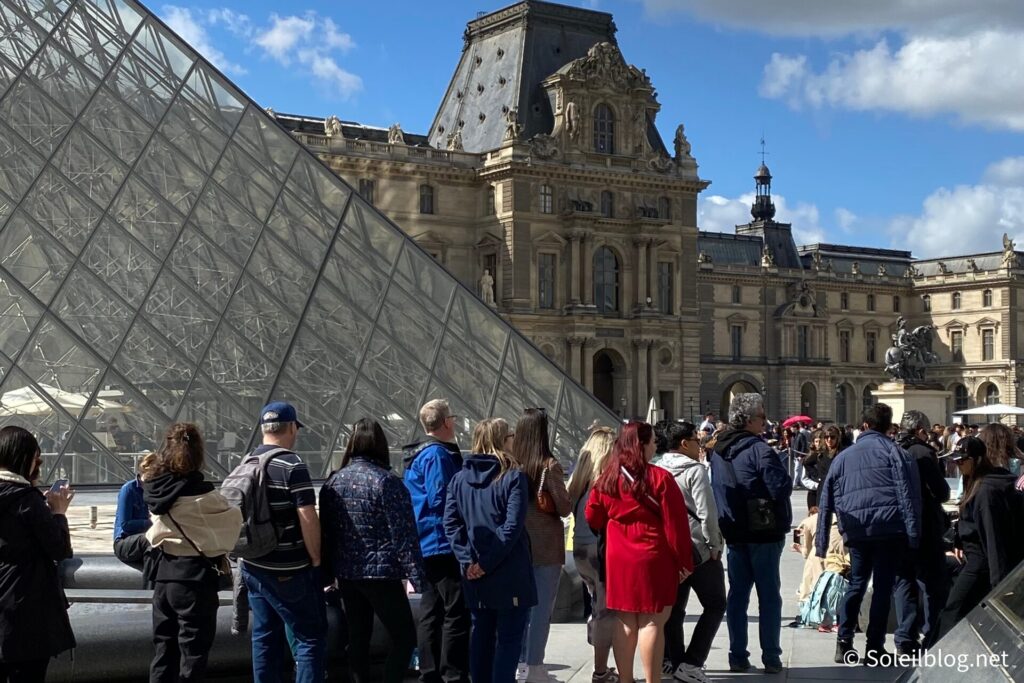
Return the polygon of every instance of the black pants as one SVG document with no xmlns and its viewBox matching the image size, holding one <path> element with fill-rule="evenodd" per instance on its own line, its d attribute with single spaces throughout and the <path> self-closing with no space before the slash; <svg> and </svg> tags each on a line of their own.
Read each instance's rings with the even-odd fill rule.
<svg viewBox="0 0 1024 683">
<path fill-rule="evenodd" d="M 463 600 L 460 565 L 453 554 L 425 557 L 426 582 L 422 590 L 421 609 L 418 627 L 418 642 L 420 662 L 420 679 L 422 683 L 460 683 L 468 680 L 469 664 L 469 645 L 471 618 Z"/>
<path fill-rule="evenodd" d="M 0 683 L 44 683 L 50 658 L 16 662 L 0 662 Z"/>
<path fill-rule="evenodd" d="M 113 541 L 113 550 L 116 557 L 125 564 L 141 568 L 146 553 L 151 547 L 144 533 L 127 536 Z"/>
<path fill-rule="evenodd" d="M 949 594 L 945 607 L 941 614 L 938 638 L 944 636 L 975 607 L 976 607 L 991 590 L 991 586 L 987 561 L 981 552 L 968 549 L 965 552 L 966 563 L 957 576 Z"/>
<path fill-rule="evenodd" d="M 665 627 L 665 654 L 675 668 L 684 663 L 700 667 L 704 665 L 711 649 L 712 643 L 724 617 L 726 609 L 726 599 L 725 576 L 722 561 L 718 559 L 704 562 L 697 566 L 691 576 L 678 587 L 677 598 Z M 689 647 L 685 645 L 683 629 L 687 605 L 691 590 L 695 593 L 703 609 L 690 637 Z"/>
<path fill-rule="evenodd" d="M 188 682 L 204 680 L 209 652 L 213 644 L 216 630 L 216 614 L 219 603 L 216 577 L 202 581 L 156 581 L 153 596 L 153 639 L 155 652 L 150 671 L 150 683 Z"/>
<path fill-rule="evenodd" d="M 848 588 L 839 607 L 838 640 L 852 643 L 858 623 L 861 605 L 871 580 L 873 592 L 866 635 L 867 650 L 881 650 L 884 646 L 893 588 L 904 567 L 903 559 L 907 551 L 907 544 L 904 539 L 860 540 L 847 546 L 851 557 L 851 569 Z"/>
<path fill-rule="evenodd" d="M 925 648 L 931 648 L 938 639 L 940 614 L 946 604 L 950 586 L 941 539 L 927 539 L 917 551 L 908 551 L 904 561 L 905 565 L 895 584 L 894 593 L 898 622 L 894 637 L 897 646 L 903 643 L 916 642 L 919 629 L 924 636 L 921 643 Z M 922 615 L 919 606 L 924 609 Z"/>
<path fill-rule="evenodd" d="M 370 683 L 370 645 L 375 616 L 380 620 L 389 637 L 390 645 L 386 654 L 383 683 L 402 683 L 416 643 L 416 632 L 413 617 L 403 582 L 397 579 L 386 579 L 372 580 L 343 580 L 339 585 L 349 632 L 348 657 L 354 683 Z"/>
</svg>

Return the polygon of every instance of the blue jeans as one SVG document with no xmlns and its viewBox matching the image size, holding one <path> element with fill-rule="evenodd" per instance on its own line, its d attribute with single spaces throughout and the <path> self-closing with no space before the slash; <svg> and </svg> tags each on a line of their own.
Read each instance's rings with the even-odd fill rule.
<svg viewBox="0 0 1024 683">
<path fill-rule="evenodd" d="M 782 605 L 780 563 L 785 540 L 769 543 L 727 544 L 727 563 L 729 587 L 726 605 L 726 617 L 730 643 L 729 664 L 741 664 L 749 662 L 747 613 L 752 589 L 756 587 L 759 605 L 759 638 L 763 664 L 781 666 L 781 637 Z"/>
<path fill-rule="evenodd" d="M 537 590 L 538 601 L 536 606 L 530 608 L 527 631 L 524 646 L 524 662 L 529 665 L 543 665 L 546 645 L 549 634 L 551 617 L 557 596 L 557 591 L 562 568 L 561 565 L 534 566 L 534 573 Z"/>
<path fill-rule="evenodd" d="M 531 608 L 525 607 L 515 607 L 504 609 L 491 609 L 483 608 L 471 610 L 472 621 L 470 657 L 470 672 L 473 683 L 513 683 L 516 678 L 517 665 Z"/>
<path fill-rule="evenodd" d="M 893 589 L 906 552 L 906 540 L 890 538 L 874 540 L 861 540 L 847 545 L 851 560 L 849 585 L 839 610 L 838 639 L 845 642 L 853 642 L 862 602 L 870 579 L 873 592 L 866 632 L 866 645 L 868 650 L 880 650 L 884 646 Z"/>
<path fill-rule="evenodd" d="M 319 571 L 311 567 L 291 573 L 276 572 L 254 567 L 243 561 L 242 576 L 249 593 L 249 601 L 252 612 L 252 652 L 254 682 L 259 683 L 277 683 L 284 680 L 284 643 L 289 642 L 295 664 L 295 683 L 323 683 L 326 662 L 327 634 L 326 611 Z"/>
</svg>

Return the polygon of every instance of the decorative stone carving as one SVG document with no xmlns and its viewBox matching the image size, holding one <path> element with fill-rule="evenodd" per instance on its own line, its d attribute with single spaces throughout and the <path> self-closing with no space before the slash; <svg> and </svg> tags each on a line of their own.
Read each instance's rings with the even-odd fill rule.
<svg viewBox="0 0 1024 683">
<path fill-rule="evenodd" d="M 568 134 L 570 139 L 574 140 L 578 139 L 580 131 L 579 113 L 577 104 L 573 101 L 569 101 L 565 109 L 565 129 Z"/>
<path fill-rule="evenodd" d="M 1015 250 L 1015 245 L 1014 241 L 1010 239 L 1007 233 L 1003 233 L 1003 247 L 1004 251 L 1002 265 L 1007 268 L 1017 268 L 1019 264 L 1019 260 Z"/>
<path fill-rule="evenodd" d="M 337 137 L 342 137 L 342 129 L 340 120 L 336 115 L 331 115 L 324 120 L 324 133 L 327 138 Z"/>
<path fill-rule="evenodd" d="M 860 265 L 859 261 L 854 261 L 851 266 L 851 274 L 856 275 L 860 275 L 861 273 Z"/>
<path fill-rule="evenodd" d="M 395 123 L 390 126 L 388 132 L 388 144 L 405 144 L 404 133 L 399 123 Z"/>
<path fill-rule="evenodd" d="M 766 244 L 763 249 L 761 257 L 761 266 L 765 268 L 770 268 L 775 266 L 775 262 L 774 255 L 770 247 Z"/>
<path fill-rule="evenodd" d="M 615 89 L 623 91 L 636 88 L 652 89 L 650 80 L 643 71 L 627 64 L 617 46 L 607 42 L 602 42 L 591 47 L 586 56 L 572 62 L 567 71 L 568 77 L 573 80 L 584 81 L 591 81 L 606 87 L 610 85 Z"/>
<path fill-rule="evenodd" d="M 942 261 L 938 261 L 937 264 L 940 273 L 944 275 L 949 274 L 949 269 L 947 265 Z"/>
<path fill-rule="evenodd" d="M 458 130 L 453 133 L 449 134 L 447 138 L 446 149 L 450 151 L 463 151 L 463 146 L 461 130 Z"/>
<path fill-rule="evenodd" d="M 920 276 L 920 271 L 911 263 L 910 265 L 909 263 L 905 272 L 905 276 L 908 280 Z"/>
<path fill-rule="evenodd" d="M 653 156 L 648 162 L 648 166 L 653 170 L 660 173 L 665 173 L 671 170 L 674 164 L 669 157 L 658 154 L 660 155 Z"/>
<path fill-rule="evenodd" d="M 532 154 L 542 159 L 547 159 L 557 157 L 560 153 L 557 142 L 552 136 L 545 134 L 536 134 L 530 141 L 532 150 Z"/>
<path fill-rule="evenodd" d="M 878 276 L 883 277 L 887 276 L 887 266 L 883 263 L 878 264 L 878 270 L 877 272 Z"/>
<path fill-rule="evenodd" d="M 492 307 L 496 306 L 494 288 L 495 281 L 491 274 L 489 269 L 485 269 L 479 281 L 479 293 L 484 303 Z"/>
<path fill-rule="evenodd" d="M 692 159 L 691 146 L 685 134 L 684 126 L 682 123 L 677 126 L 674 139 L 675 158 L 678 162 L 684 159 Z"/>
<path fill-rule="evenodd" d="M 503 140 L 507 141 L 512 140 L 518 140 L 523 128 L 518 119 L 518 107 L 511 107 L 506 114 L 506 127 L 504 133 Z"/>
<path fill-rule="evenodd" d="M 977 273 L 981 271 L 977 264 L 975 258 L 969 258 L 967 261 L 967 267 L 968 271 L 972 273 Z"/>
</svg>

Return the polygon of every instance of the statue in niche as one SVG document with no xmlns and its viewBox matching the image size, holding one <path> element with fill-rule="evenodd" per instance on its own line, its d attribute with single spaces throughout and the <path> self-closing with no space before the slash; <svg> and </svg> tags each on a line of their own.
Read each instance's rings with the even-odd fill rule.
<svg viewBox="0 0 1024 683">
<path fill-rule="evenodd" d="M 766 268 L 775 267 L 775 262 L 774 255 L 771 249 L 768 245 L 765 245 L 761 256 L 761 266 Z"/>
<path fill-rule="evenodd" d="M 887 268 L 885 264 L 881 262 L 878 266 L 878 276 L 883 277 L 887 276 Z"/>
<path fill-rule="evenodd" d="M 685 158 L 692 158 L 692 148 L 686 137 L 683 124 L 679 124 L 676 130 L 674 139 L 675 155 L 675 159 L 679 161 Z"/>
<path fill-rule="evenodd" d="M 388 144 L 405 144 L 404 133 L 399 123 L 393 123 L 388 130 Z"/>
<path fill-rule="evenodd" d="M 1004 267 L 1010 268 L 1014 268 L 1018 267 L 1018 258 L 1015 249 L 1015 242 L 1009 238 L 1008 233 L 1003 233 L 1003 249 L 1004 251 L 1002 263 Z"/>
<path fill-rule="evenodd" d="M 496 305 L 494 288 L 495 282 L 491 274 L 489 269 L 485 269 L 483 274 L 479 281 L 480 296 L 486 305 L 493 307 Z"/>
<path fill-rule="evenodd" d="M 579 114 L 578 107 L 574 101 L 569 101 L 565 109 L 565 128 L 571 140 L 575 140 L 579 137 L 580 129 Z"/>
<path fill-rule="evenodd" d="M 342 129 L 340 119 L 334 115 L 330 115 L 324 122 L 324 135 L 329 138 L 336 137 L 342 137 Z"/>
<path fill-rule="evenodd" d="M 854 261 L 851 266 L 851 274 L 856 275 L 861 275 L 860 265 L 859 261 Z"/>
<path fill-rule="evenodd" d="M 523 128 L 518 119 L 518 107 L 511 107 L 506 113 L 506 126 L 503 139 L 506 141 L 518 139 Z"/>
</svg>

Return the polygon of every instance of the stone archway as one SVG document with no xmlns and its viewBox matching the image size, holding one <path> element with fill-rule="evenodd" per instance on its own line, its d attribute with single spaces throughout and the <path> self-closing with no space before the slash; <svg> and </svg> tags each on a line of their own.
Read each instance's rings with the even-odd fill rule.
<svg viewBox="0 0 1024 683">
<path fill-rule="evenodd" d="M 817 402 L 817 388 L 813 382 L 806 382 L 801 387 L 800 393 L 801 397 L 800 404 L 800 413 L 817 420 L 818 407 Z"/>
<path fill-rule="evenodd" d="M 729 406 L 734 396 L 745 393 L 761 393 L 748 380 L 739 380 L 733 382 L 725 387 L 721 398 L 720 411 L 720 419 L 727 420 Z"/>
<path fill-rule="evenodd" d="M 613 412 L 621 413 L 622 409 L 621 400 L 625 395 L 625 381 L 626 367 L 625 362 L 621 355 L 612 348 L 599 349 L 594 355 L 592 364 L 593 370 L 592 376 L 594 396 Z"/>
</svg>

